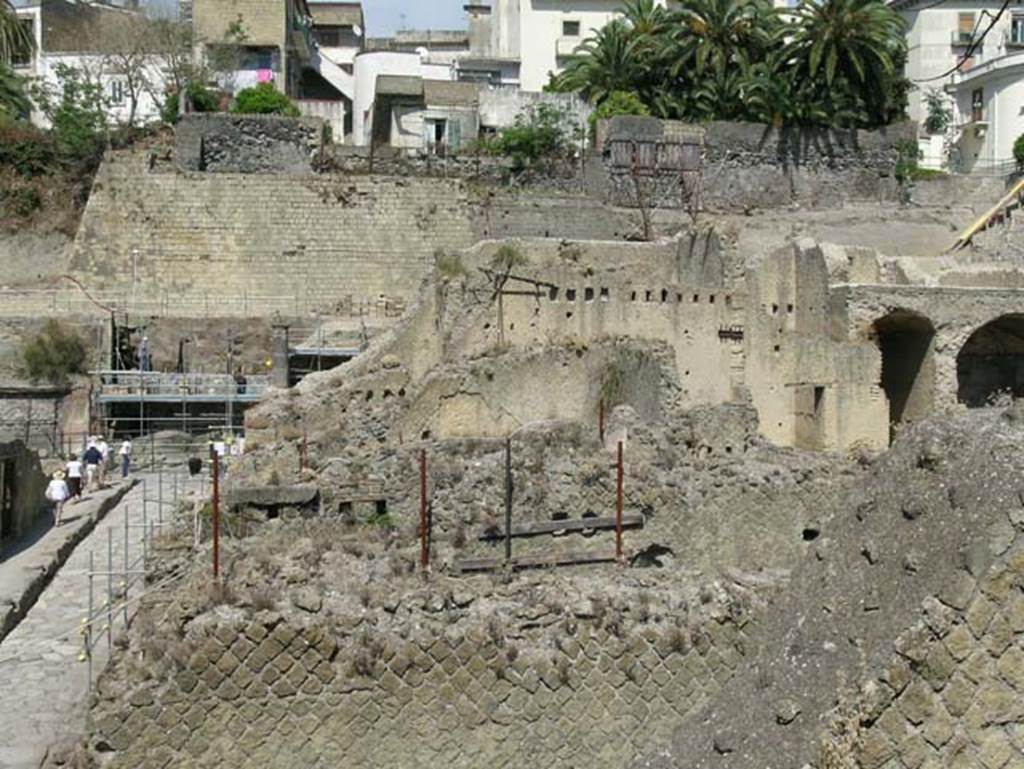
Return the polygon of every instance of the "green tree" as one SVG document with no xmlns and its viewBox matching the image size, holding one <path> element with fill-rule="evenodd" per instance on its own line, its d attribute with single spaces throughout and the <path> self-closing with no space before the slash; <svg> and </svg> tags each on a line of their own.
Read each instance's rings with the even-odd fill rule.
<svg viewBox="0 0 1024 769">
<path fill-rule="evenodd" d="M 924 122 L 926 130 L 933 135 L 944 134 L 952 121 L 952 113 L 945 95 L 940 89 L 931 88 L 925 95 L 925 101 L 927 109 L 927 115 Z"/>
<path fill-rule="evenodd" d="M 9 0 L 0 0 L 0 64 L 10 65 L 15 58 L 27 51 L 32 52 L 35 47 L 35 41 L 28 25 L 22 23 Z"/>
<path fill-rule="evenodd" d="M 22 348 L 22 356 L 26 372 L 30 379 L 34 381 L 44 380 L 59 385 L 65 385 L 72 375 L 85 373 L 87 351 L 85 343 L 75 330 L 52 319 L 47 321 L 41 332 L 25 342 Z"/>
<path fill-rule="evenodd" d="M 10 121 L 27 119 L 31 110 L 31 105 L 25 90 L 25 82 L 14 71 L 4 64 L 0 64 L 0 121 Z"/>
<path fill-rule="evenodd" d="M 263 83 L 244 89 L 237 94 L 231 112 L 245 114 L 276 114 L 295 117 L 300 115 L 299 110 L 286 95 L 277 90 L 271 83 Z"/>
<path fill-rule="evenodd" d="M 107 128 L 106 109 L 107 104 L 102 86 L 86 69 L 58 63 L 54 70 L 59 85 L 55 90 L 36 86 L 33 96 L 51 122 L 53 134 L 62 153 L 68 160 L 83 161 L 89 164 L 98 162 L 105 144 Z"/>
<path fill-rule="evenodd" d="M 1024 134 L 1020 134 L 1015 141 L 1013 147 L 1013 156 L 1020 168 L 1024 168 Z"/>
<path fill-rule="evenodd" d="M 519 171 L 545 160 L 551 160 L 568 153 L 572 136 L 566 127 L 566 115 L 555 106 L 543 103 L 528 109 L 517 115 L 513 125 L 503 131 L 493 143 L 494 150 L 512 159 L 514 167 Z"/>
</svg>

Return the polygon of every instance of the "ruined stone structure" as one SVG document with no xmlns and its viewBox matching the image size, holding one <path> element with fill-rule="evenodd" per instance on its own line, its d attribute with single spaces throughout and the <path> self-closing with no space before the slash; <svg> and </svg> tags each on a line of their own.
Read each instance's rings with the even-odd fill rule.
<svg viewBox="0 0 1024 769">
<path fill-rule="evenodd" d="M 48 480 L 41 471 L 38 456 L 19 441 L 0 443 L 0 540 L 9 541 L 28 533 L 45 505 L 44 491 Z"/>
</svg>

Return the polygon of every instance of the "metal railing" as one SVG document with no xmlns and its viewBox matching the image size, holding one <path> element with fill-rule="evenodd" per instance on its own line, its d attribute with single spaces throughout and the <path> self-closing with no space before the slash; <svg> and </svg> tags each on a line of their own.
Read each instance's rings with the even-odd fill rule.
<svg viewBox="0 0 1024 769">
<path fill-rule="evenodd" d="M 127 371 L 115 371 L 108 370 L 90 372 L 98 384 L 96 394 L 101 397 L 135 395 L 140 397 L 153 396 L 185 397 L 193 395 L 216 395 L 233 398 L 240 395 L 251 396 L 263 396 L 270 388 L 270 377 L 262 375 L 247 376 L 241 381 L 229 375 Z"/>
<path fill-rule="evenodd" d="M 146 478 L 141 481 L 141 505 L 137 505 L 133 515 L 127 499 L 121 502 L 126 506 L 123 525 L 117 543 L 121 551 L 115 555 L 114 525 L 107 528 L 106 562 L 97 562 L 96 551 L 90 548 L 88 563 L 88 606 L 81 620 L 82 651 L 78 659 L 87 665 L 88 691 L 92 691 L 95 670 L 93 663 L 96 650 L 105 636 L 108 658 L 112 650 L 115 625 L 120 621 L 127 630 L 134 613 L 129 609 L 148 592 L 145 585 L 149 556 L 154 538 L 166 528 L 174 524 L 174 513 L 183 495 L 198 494 L 198 499 L 206 498 L 207 478 L 202 475 L 193 478 L 180 471 L 166 474 L 161 470 L 156 476 L 155 490 Z M 141 537 L 132 534 L 141 530 Z"/>
<path fill-rule="evenodd" d="M 297 317 L 320 314 L 335 317 L 372 318 L 395 318 L 406 303 L 397 297 L 356 298 L 349 296 L 306 294 L 284 295 L 249 294 L 227 296 L 216 294 L 174 294 L 163 292 L 158 297 L 142 289 L 136 298 L 130 291 L 93 293 L 91 299 L 78 290 L 61 288 L 57 289 L 0 289 L 0 317 L 23 317 L 36 315 L 106 317 L 108 313 L 104 308 L 117 312 L 153 317 L 203 317 L 207 318 L 269 316 Z"/>
</svg>

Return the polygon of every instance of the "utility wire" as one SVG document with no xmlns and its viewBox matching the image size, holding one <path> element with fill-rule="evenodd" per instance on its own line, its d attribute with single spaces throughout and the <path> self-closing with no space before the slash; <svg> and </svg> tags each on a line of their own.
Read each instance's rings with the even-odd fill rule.
<svg viewBox="0 0 1024 769">
<path fill-rule="evenodd" d="M 962 69 L 981 45 L 987 36 L 995 26 L 1006 11 L 1010 4 L 1010 0 L 1005 0 L 997 14 L 993 17 L 991 22 L 982 34 L 971 42 L 968 48 L 955 66 L 949 70 L 939 75 L 928 78 L 917 79 L 912 82 L 922 83 L 945 79 Z M 980 24 L 981 19 L 984 15 L 988 15 L 987 11 L 983 11 L 978 23 L 975 28 L 974 32 Z"/>
</svg>

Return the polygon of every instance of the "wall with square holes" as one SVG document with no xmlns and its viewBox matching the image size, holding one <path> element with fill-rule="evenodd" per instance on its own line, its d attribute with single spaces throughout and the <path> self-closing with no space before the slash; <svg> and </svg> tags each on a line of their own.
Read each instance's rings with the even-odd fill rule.
<svg viewBox="0 0 1024 769">
<path fill-rule="evenodd" d="M 888 404 L 880 387 L 881 357 L 876 345 L 850 340 L 832 315 L 843 310 L 833 304 L 829 288 L 829 273 L 822 251 L 814 241 L 800 241 L 767 256 L 749 268 L 746 283 L 751 297 L 746 319 L 746 382 L 759 415 L 761 432 L 776 444 L 816 449 L 845 449 L 857 445 L 884 449 L 889 441 Z"/>
</svg>

